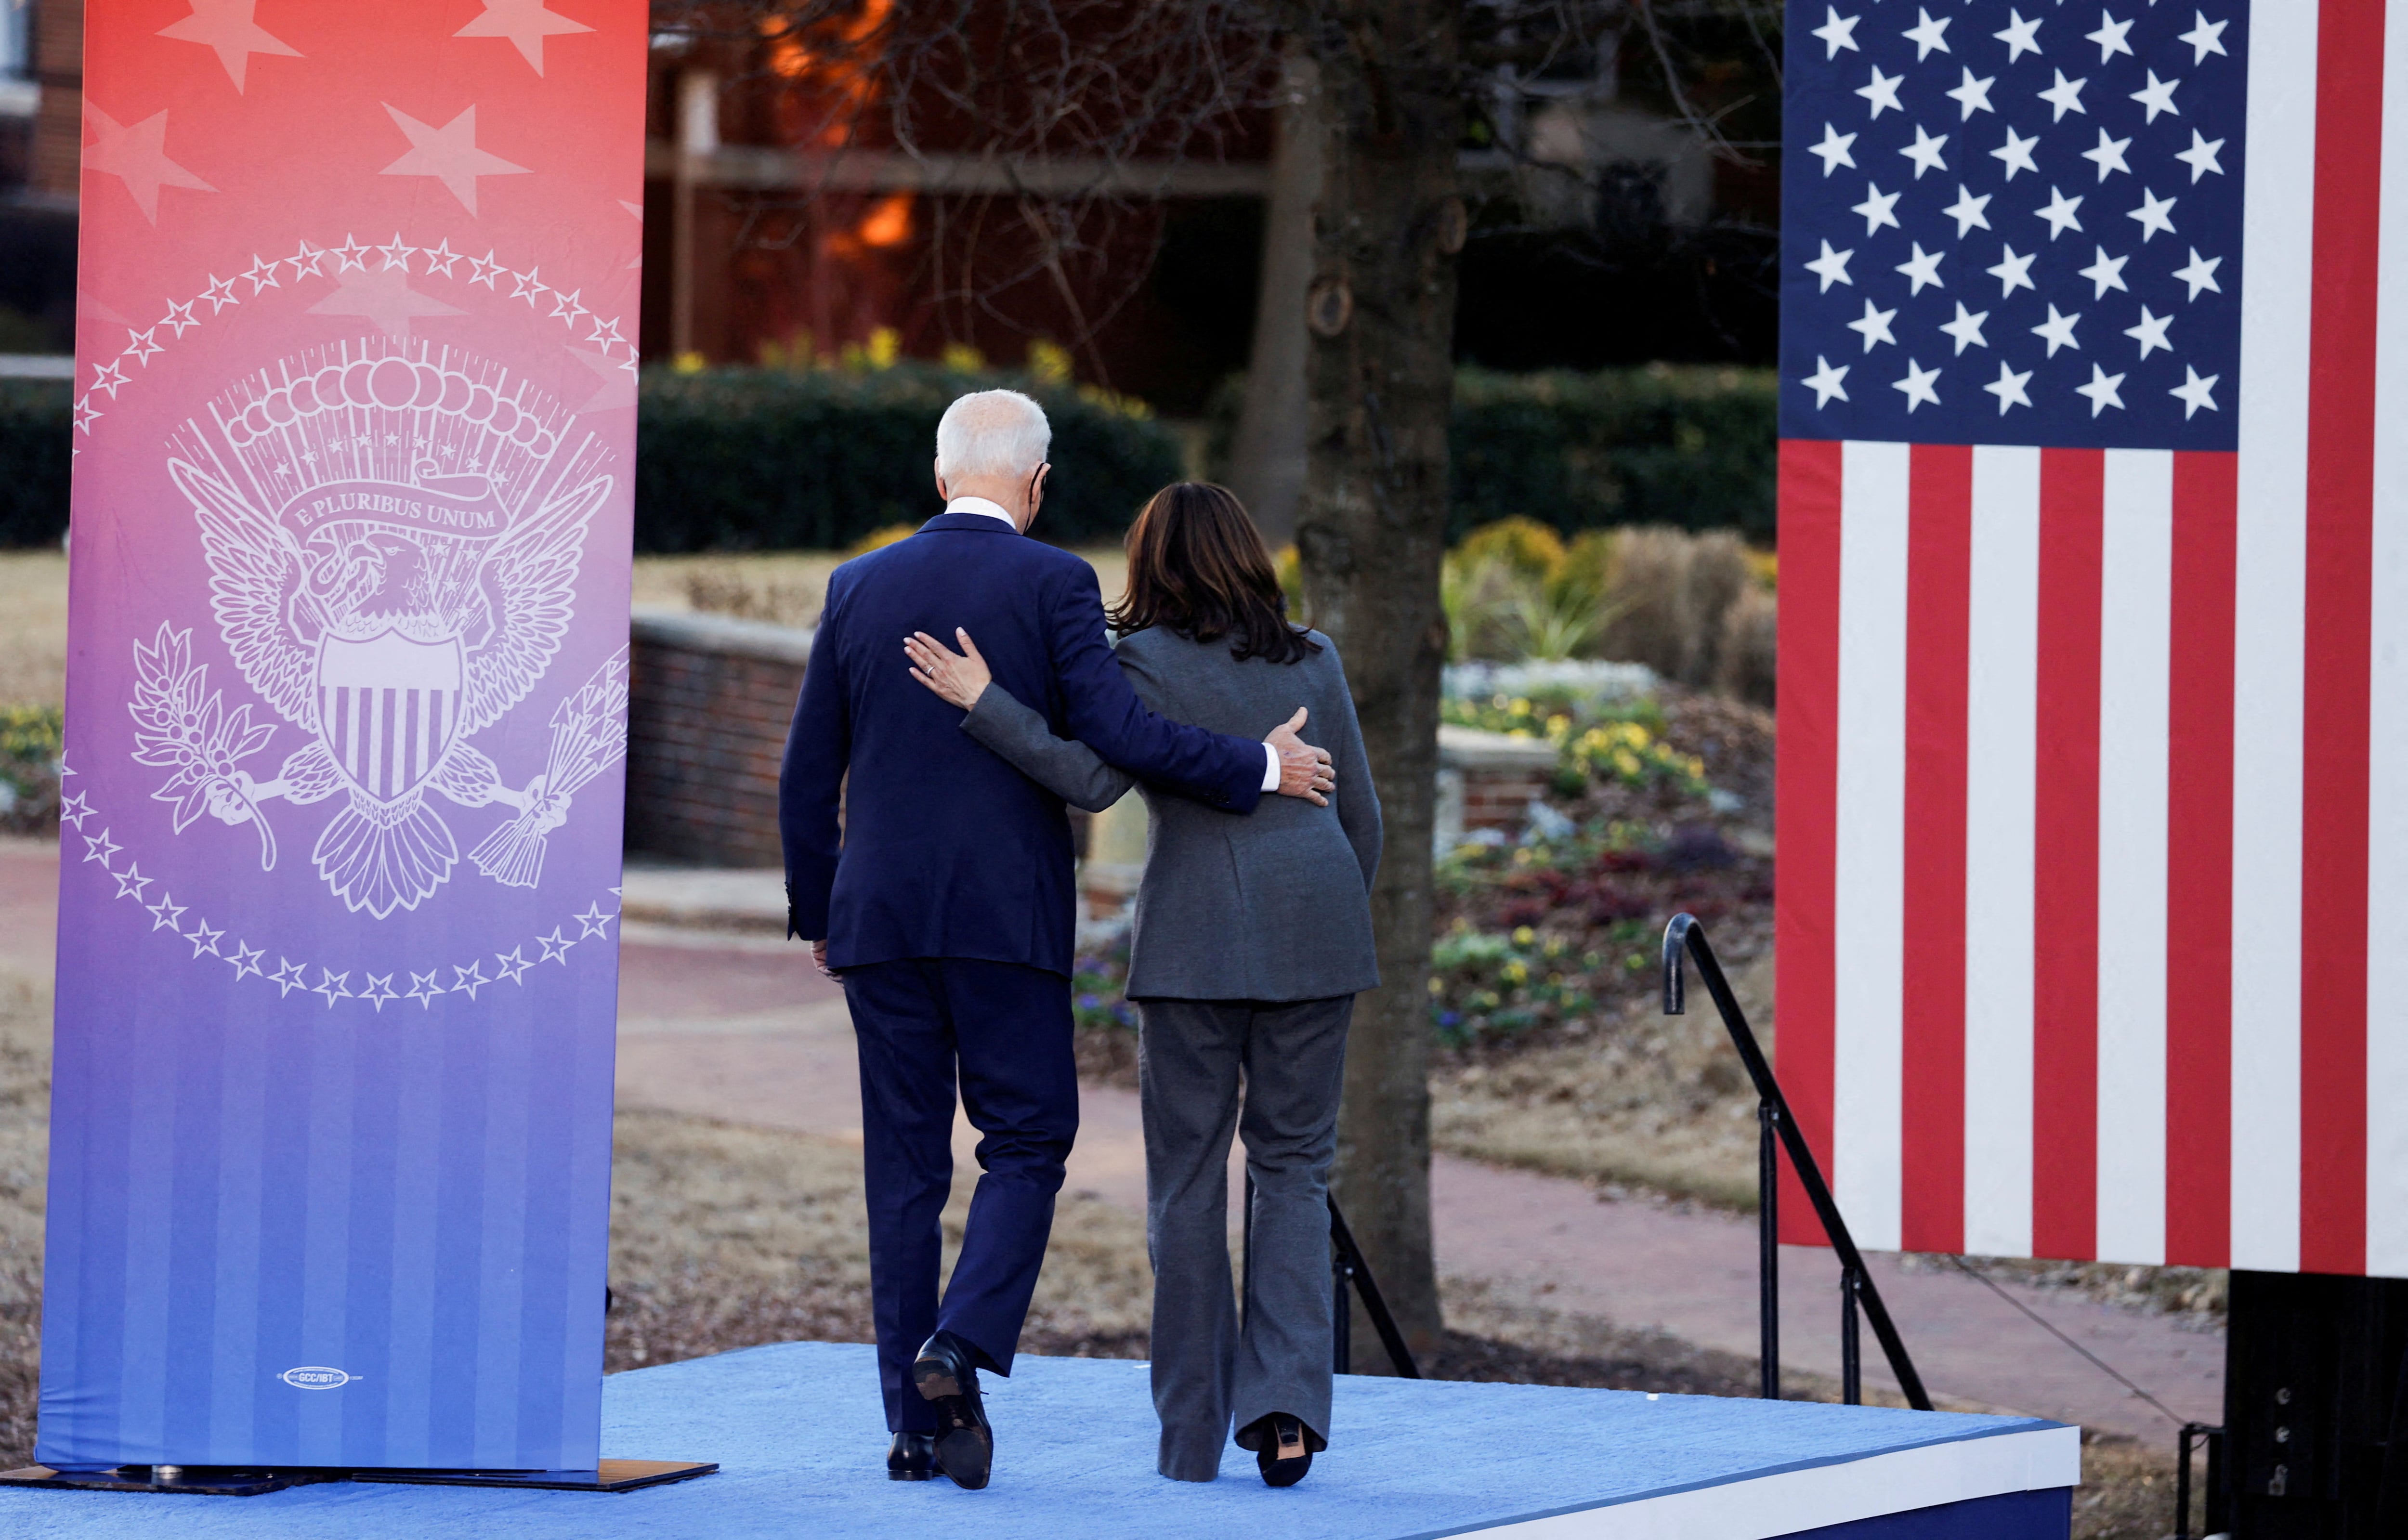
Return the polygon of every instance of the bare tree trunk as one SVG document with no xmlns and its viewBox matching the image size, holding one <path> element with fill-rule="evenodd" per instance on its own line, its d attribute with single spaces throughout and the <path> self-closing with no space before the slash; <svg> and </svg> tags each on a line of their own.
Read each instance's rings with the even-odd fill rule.
<svg viewBox="0 0 2408 1540">
<path fill-rule="evenodd" d="M 1455 263 L 1465 234 L 1455 165 L 1464 116 L 1457 65 L 1462 0 L 1317 0 L 1301 24 L 1319 62 L 1325 161 L 1306 317 L 1311 330 L 1308 489 L 1297 529 L 1310 615 L 1340 644 L 1385 817 L 1385 851 L 1371 900 L 1383 984 L 1359 1000 L 1348 1058 L 1335 1186 L 1357 1240 L 1414 1348 L 1433 1345 L 1440 1328 L 1430 1222 L 1427 965 L 1432 919 L 1431 867 L 1439 676 L 1447 642 L 1438 583 L 1447 519 L 1447 432 L 1451 405 Z"/>
<path fill-rule="evenodd" d="M 1244 394 L 1231 454 L 1230 482 L 1274 549 L 1295 537 L 1297 506 L 1306 481 L 1307 333 L 1304 300 L 1315 267 L 1314 208 L 1323 178 L 1322 117 L 1316 105 L 1317 67 L 1301 44 L 1291 47 L 1285 59 L 1269 177 L 1257 304 Z"/>
</svg>

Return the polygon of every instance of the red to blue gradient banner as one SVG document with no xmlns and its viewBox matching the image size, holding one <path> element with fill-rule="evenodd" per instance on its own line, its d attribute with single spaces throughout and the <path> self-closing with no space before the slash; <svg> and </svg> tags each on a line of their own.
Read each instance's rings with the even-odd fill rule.
<svg viewBox="0 0 2408 1540">
<path fill-rule="evenodd" d="M 624 712 L 646 20 L 642 0 L 93 0 L 87 17 L 68 692 L 50 1182 L 38 1459 L 56 1467 L 147 1463 L 593 1469 L 598 1457 Z"/>
</svg>

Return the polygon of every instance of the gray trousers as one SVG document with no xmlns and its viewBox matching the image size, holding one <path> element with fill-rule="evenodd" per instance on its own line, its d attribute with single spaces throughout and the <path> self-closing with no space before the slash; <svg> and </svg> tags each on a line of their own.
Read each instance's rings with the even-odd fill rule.
<svg viewBox="0 0 2408 1540">
<path fill-rule="evenodd" d="M 1326 1184 L 1335 1147 L 1346 1035 L 1354 996 L 1290 1003 L 1142 1000 L 1140 1080 L 1147 1162 L 1149 1249 L 1155 1283 L 1152 1325 L 1152 1387 L 1161 1426 L 1158 1470 L 1176 1480 L 1211 1481 L 1231 1432 L 1274 1411 L 1297 1417 L 1326 1441 L 1331 1401 L 1332 1309 Z M 1234 1127 L 1242 1134 L 1254 1191 L 1250 1233 L 1251 1263 L 1240 1328 L 1227 1248 L 1227 1157 Z"/>
</svg>

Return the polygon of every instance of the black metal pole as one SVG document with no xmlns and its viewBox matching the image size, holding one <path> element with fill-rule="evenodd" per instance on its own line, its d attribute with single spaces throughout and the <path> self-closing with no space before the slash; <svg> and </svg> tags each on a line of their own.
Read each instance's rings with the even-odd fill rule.
<svg viewBox="0 0 2408 1540">
<path fill-rule="evenodd" d="M 1333 1195 L 1328 1198 L 1332 1242 L 1340 1252 L 1374 1328 L 1397 1373 L 1403 1377 L 1423 1377 L 1411 1351 L 1385 1302 L 1373 1275 L 1353 1237 Z"/>
<path fill-rule="evenodd" d="M 1811 1148 L 1803 1137 L 1775 1077 L 1697 920 L 1684 912 L 1669 921 L 1663 942 L 1663 1003 L 1665 1015 L 1684 1013 L 1684 952 L 1694 958 L 1759 1097 L 1773 1104 L 1781 1142 L 1844 1270 L 1855 1273 L 1864 1312 L 1911 1406 L 1920 1410 L 1932 1410 L 1930 1400 L 1856 1246 Z"/>
<path fill-rule="evenodd" d="M 1769 1101 L 1759 1099 L 1759 1230 L 1760 1392 L 1763 1399 L 1781 1399 L 1779 1332 L 1778 1226 L 1778 1148 L 1774 1108 Z"/>
<path fill-rule="evenodd" d="M 1852 1268 L 1843 1268 L 1841 1285 L 1842 1307 L 1841 1334 L 1842 1401 L 1844 1405 L 1862 1405 L 1860 1352 L 1858 1320 L 1858 1274 Z"/>
<path fill-rule="evenodd" d="M 1331 1250 L 1332 1295 L 1332 1368 L 1336 1375 L 1351 1374 L 1351 1342 L 1353 1298 L 1350 1290 L 1354 1276 L 1346 1250 L 1335 1243 L 1334 1235 Z"/>
</svg>

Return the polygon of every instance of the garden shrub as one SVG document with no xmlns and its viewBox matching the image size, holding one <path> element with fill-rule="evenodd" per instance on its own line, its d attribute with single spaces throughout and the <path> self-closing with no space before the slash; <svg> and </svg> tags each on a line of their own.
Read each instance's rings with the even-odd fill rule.
<svg viewBox="0 0 2408 1540">
<path fill-rule="evenodd" d="M 888 369 L 858 371 L 728 368 L 688 374 L 648 372 L 639 388 L 636 545 L 643 552 L 845 548 L 891 525 L 915 526 L 938 511 L 931 478 L 935 427 L 945 407 L 962 392 L 998 386 L 1026 389 L 1043 404 L 1052 426 L 1054 464 L 1039 532 L 1057 543 L 1082 543 L 1118 537 L 1146 498 L 1182 473 L 1176 439 L 1132 403 L 1063 386 L 1034 386 L 1025 379 L 903 362 Z"/>
<path fill-rule="evenodd" d="M 72 391 L 67 381 L 0 379 L 0 547 L 56 546 L 66 530 L 72 426 Z"/>
</svg>

